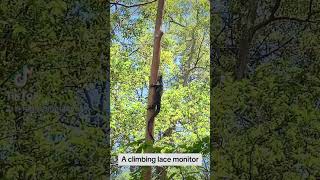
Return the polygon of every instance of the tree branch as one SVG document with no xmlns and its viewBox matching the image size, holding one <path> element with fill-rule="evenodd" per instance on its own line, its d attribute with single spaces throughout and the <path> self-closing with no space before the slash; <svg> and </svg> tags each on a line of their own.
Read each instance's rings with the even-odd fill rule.
<svg viewBox="0 0 320 180">
<path fill-rule="evenodd" d="M 262 56 L 255 59 L 256 60 L 260 60 L 265 58 L 274 53 L 285 46 L 291 42 L 294 38 L 293 37 L 291 38 L 287 41 L 277 48 L 266 54 L 262 55 Z"/>
<path fill-rule="evenodd" d="M 277 0 L 274 7 L 272 8 L 271 13 L 268 19 L 267 20 L 260 23 L 253 27 L 253 34 L 260 29 L 275 21 L 279 21 L 284 20 L 294 21 L 302 23 L 308 22 L 311 23 L 316 23 L 320 21 L 312 21 L 310 20 L 312 16 L 318 13 L 320 13 L 319 11 L 312 12 L 312 6 L 313 0 L 310 0 L 309 3 L 309 11 L 306 18 L 304 19 L 302 19 L 294 17 L 289 17 L 285 16 L 275 17 L 275 14 L 279 8 L 281 3 L 281 0 Z"/>
<path fill-rule="evenodd" d="M 201 51 L 205 38 L 205 34 L 204 32 L 200 45 L 199 50 L 197 56 L 196 63 L 195 61 L 194 67 L 197 67 L 198 63 L 200 60 L 202 56 L 201 55 Z"/>
<path fill-rule="evenodd" d="M 271 15 L 269 16 L 269 20 L 270 19 L 274 18 L 275 13 L 276 13 L 280 6 L 281 2 L 281 0 L 277 0 L 274 7 L 273 7 L 271 11 Z"/>
<path fill-rule="evenodd" d="M 251 56 L 255 56 L 260 50 L 260 47 L 264 44 L 266 40 L 270 35 L 272 33 L 269 33 L 269 34 L 264 37 L 264 38 L 255 49 L 254 54 Z"/>
<path fill-rule="evenodd" d="M 182 27 L 186 27 L 186 25 L 184 25 L 176 21 L 170 16 L 169 15 L 170 21 L 168 22 L 171 22 Z"/>
<path fill-rule="evenodd" d="M 130 5 L 128 5 L 116 2 L 110 2 L 111 6 L 112 5 L 118 6 L 116 5 L 122 6 L 128 8 L 137 7 L 147 5 L 157 1 L 158 0 L 153 0 L 153 1 L 142 3 Z"/>
<path fill-rule="evenodd" d="M 273 22 L 278 21 L 285 20 L 294 21 L 302 23 L 306 22 L 315 23 L 318 21 L 312 21 L 307 18 L 308 19 L 302 19 L 294 17 L 290 17 L 284 16 L 282 17 L 274 17 L 263 22 L 262 22 L 254 27 L 252 32 L 254 33 L 260 29 L 264 27 Z"/>
</svg>

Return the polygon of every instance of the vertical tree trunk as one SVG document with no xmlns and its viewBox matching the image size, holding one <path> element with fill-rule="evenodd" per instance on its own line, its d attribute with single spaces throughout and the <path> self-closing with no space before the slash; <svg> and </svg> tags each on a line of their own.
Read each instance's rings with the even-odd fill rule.
<svg viewBox="0 0 320 180">
<path fill-rule="evenodd" d="M 163 13 L 165 0 L 158 0 L 158 4 L 156 21 L 154 35 L 153 60 L 152 58 L 150 77 L 149 85 L 157 84 L 156 83 L 158 76 L 159 66 L 160 62 L 161 42 L 161 38 L 163 34 L 161 30 L 162 21 L 163 17 Z M 152 137 L 154 133 L 154 120 L 150 118 L 155 114 L 154 109 L 148 109 L 146 119 L 146 134 L 145 138 L 147 143 L 151 146 L 153 145 L 153 141 Z M 144 167 L 143 172 L 143 179 L 146 180 L 151 180 L 152 178 L 152 168 L 150 167 Z M 148 103 L 148 107 L 152 106 L 154 103 L 155 92 L 155 88 L 149 88 Z M 147 148 L 145 153 L 152 153 L 152 148 Z M 151 136 L 150 134 L 149 132 L 151 132 Z"/>
<path fill-rule="evenodd" d="M 242 28 L 240 29 L 241 33 L 240 34 L 240 38 L 238 46 L 239 48 L 237 60 L 236 64 L 235 75 L 237 80 L 241 80 L 241 79 L 245 78 L 247 71 L 247 66 L 249 62 L 249 54 L 250 46 L 252 39 L 254 35 L 254 31 L 253 31 L 257 14 L 258 1 L 254 0 L 249 0 L 248 11 L 247 17 L 245 17 L 244 24 L 241 25 Z"/>
<path fill-rule="evenodd" d="M 240 80 L 245 77 L 247 69 L 248 60 L 249 56 L 249 50 L 251 41 L 250 38 L 250 34 L 247 34 L 250 32 L 243 32 L 245 33 L 241 33 L 241 35 L 239 45 L 239 50 L 238 57 L 236 65 L 236 79 L 239 80 Z M 249 31 L 247 30 L 241 30 L 244 31 Z"/>
</svg>

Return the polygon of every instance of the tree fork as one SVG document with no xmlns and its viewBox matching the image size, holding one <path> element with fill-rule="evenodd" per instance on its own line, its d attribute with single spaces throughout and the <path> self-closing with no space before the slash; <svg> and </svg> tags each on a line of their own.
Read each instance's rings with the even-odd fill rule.
<svg viewBox="0 0 320 180">
<path fill-rule="evenodd" d="M 149 83 L 150 87 L 157 82 L 160 62 L 161 42 L 161 40 L 163 33 L 161 30 L 163 16 L 164 6 L 165 0 L 158 0 L 158 4 L 156 20 L 154 35 L 154 39 L 153 54 L 151 66 L 150 77 Z M 146 123 L 146 134 L 145 138 L 147 143 L 151 146 L 153 145 L 153 139 L 152 137 L 154 133 L 154 119 L 150 119 L 153 115 L 155 113 L 154 109 L 149 109 L 147 110 Z M 144 167 L 143 170 L 143 179 L 146 180 L 151 180 L 152 178 L 152 168 L 150 167 Z M 148 107 L 150 107 L 154 104 L 155 92 L 155 88 L 149 88 L 148 103 Z M 148 153 L 152 153 L 152 148 L 147 148 L 145 152 Z M 151 123 L 148 122 L 151 121 Z"/>
</svg>

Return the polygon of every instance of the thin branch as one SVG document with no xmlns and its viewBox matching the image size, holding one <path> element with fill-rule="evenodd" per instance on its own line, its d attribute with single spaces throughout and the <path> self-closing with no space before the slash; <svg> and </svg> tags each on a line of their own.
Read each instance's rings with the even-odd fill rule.
<svg viewBox="0 0 320 180">
<path fill-rule="evenodd" d="M 260 23 L 261 24 L 256 25 L 253 29 L 253 33 L 254 33 L 260 29 L 264 27 L 273 22 L 278 21 L 284 20 L 295 21 L 302 23 L 305 22 L 311 22 L 315 23 L 315 21 L 311 21 L 307 19 L 303 20 L 305 19 L 301 19 L 293 17 L 289 17 L 283 16 L 285 17 L 276 17 L 272 18 Z"/>
<path fill-rule="evenodd" d="M 197 69 L 201 69 L 206 70 L 206 68 L 204 67 L 197 66 L 195 67 L 191 67 L 193 68 L 189 69 L 189 73 L 194 70 Z"/>
<path fill-rule="evenodd" d="M 139 50 L 139 48 L 138 48 L 134 50 L 127 56 L 130 56 Z"/>
<path fill-rule="evenodd" d="M 153 1 L 142 3 L 130 5 L 128 5 L 116 2 L 110 2 L 111 6 L 112 5 L 118 6 L 116 5 L 122 6 L 128 8 L 137 7 L 147 5 L 157 1 L 158 0 L 153 0 Z"/>
<path fill-rule="evenodd" d="M 293 37 L 291 38 L 287 41 L 277 48 L 266 54 L 261 56 L 261 57 L 256 58 L 255 60 L 260 60 L 265 58 L 276 52 L 280 49 L 282 48 L 291 42 L 294 38 Z"/>
<path fill-rule="evenodd" d="M 272 8 L 271 13 L 268 19 L 260 23 L 253 27 L 253 34 L 260 29 L 275 21 L 279 21 L 284 20 L 294 21 L 302 23 L 308 22 L 311 23 L 316 23 L 320 21 L 312 21 L 310 20 L 312 16 L 320 12 L 317 11 L 313 12 L 312 11 L 312 6 L 313 0 L 310 0 L 309 3 L 309 11 L 306 18 L 304 19 L 302 19 L 294 17 L 289 17 L 285 16 L 275 17 L 275 14 L 280 7 L 281 1 L 282 0 L 277 0 L 274 7 Z"/>
<path fill-rule="evenodd" d="M 254 56 L 260 51 L 260 47 L 264 44 L 267 38 L 269 37 L 271 33 L 268 34 L 268 35 L 264 37 L 264 38 L 255 49 L 253 56 Z"/>
<path fill-rule="evenodd" d="M 309 10 L 308 17 L 309 19 L 312 15 L 312 8 L 313 0 L 310 0 L 309 3 Z"/>
<path fill-rule="evenodd" d="M 203 44 L 203 43 L 205 39 L 205 34 L 204 32 L 203 37 L 201 41 L 198 53 L 196 62 L 195 62 L 194 66 L 195 68 L 198 64 L 198 63 L 200 60 L 202 56 L 201 55 L 201 51 Z"/>
<path fill-rule="evenodd" d="M 280 6 L 281 2 L 281 0 L 277 0 L 274 7 L 272 8 L 270 17 L 268 18 L 270 19 L 274 18 L 275 13 L 276 13 Z"/>
<path fill-rule="evenodd" d="M 182 27 L 186 27 L 186 25 L 184 25 L 176 21 L 170 16 L 169 15 L 170 21 L 168 22 L 171 22 Z"/>
<path fill-rule="evenodd" d="M 227 27 L 226 23 L 224 26 L 220 31 L 215 37 L 215 39 L 211 42 L 217 42 L 219 37 L 226 29 L 226 25 Z"/>
</svg>

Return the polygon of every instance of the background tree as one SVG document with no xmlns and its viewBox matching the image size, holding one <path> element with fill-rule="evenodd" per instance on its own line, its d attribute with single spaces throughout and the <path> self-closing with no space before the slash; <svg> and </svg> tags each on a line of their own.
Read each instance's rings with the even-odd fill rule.
<svg viewBox="0 0 320 180">
<path fill-rule="evenodd" d="M 51 1 L 0 1 L 1 58 L 0 75 L 1 108 L 0 113 L 0 179 L 105 179 L 109 173 L 109 145 L 108 98 L 107 94 L 109 86 L 108 78 L 108 52 L 109 24 L 107 23 L 109 18 L 109 6 L 106 2 L 70 1 L 57 0 Z M 28 78 L 26 85 L 20 88 L 13 83 L 13 77 L 17 74 L 22 73 L 22 68 L 26 65 L 33 69 L 32 76 Z"/>
<path fill-rule="evenodd" d="M 244 179 L 315 179 L 320 176 L 319 155 L 315 153 L 320 148 L 318 131 L 319 125 L 319 86 L 319 59 L 317 55 L 319 39 L 309 37 L 319 37 L 318 27 L 320 22 L 319 5 L 316 1 L 287 1 L 283 0 L 261 1 L 231 1 L 212 1 L 211 18 L 211 56 L 213 65 L 211 73 L 212 77 L 212 115 L 211 119 L 212 137 L 212 151 L 211 164 L 213 176 L 217 178 Z"/>
</svg>

